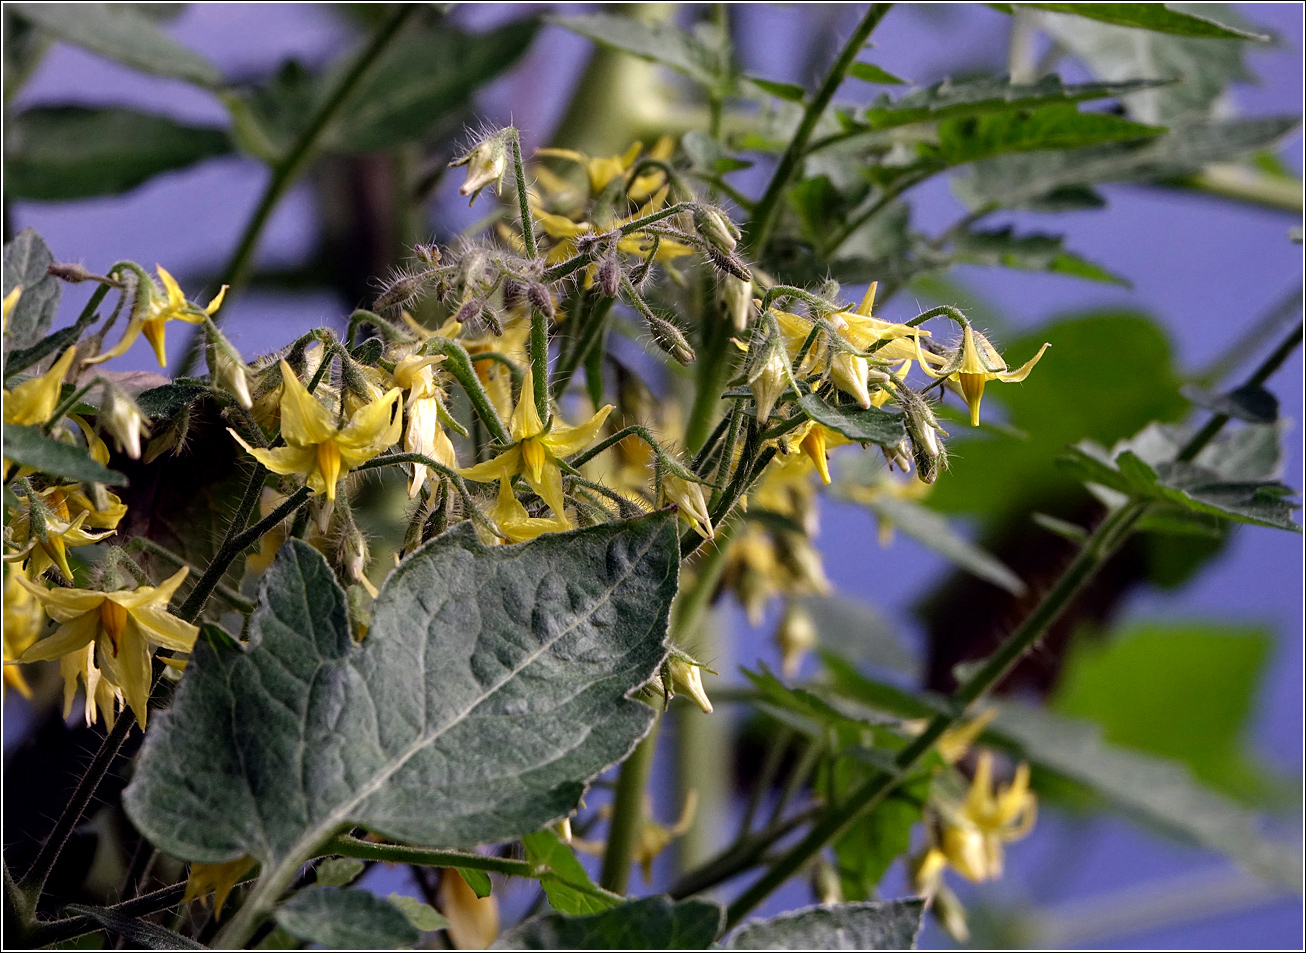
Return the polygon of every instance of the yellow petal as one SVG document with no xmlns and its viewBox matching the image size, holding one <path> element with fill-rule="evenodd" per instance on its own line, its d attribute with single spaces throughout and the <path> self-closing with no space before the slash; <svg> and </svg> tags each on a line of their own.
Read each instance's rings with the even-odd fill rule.
<svg viewBox="0 0 1306 953">
<path fill-rule="evenodd" d="M 22 575 L 15 575 L 12 580 L 30 591 L 43 605 L 54 621 L 62 623 L 97 609 L 106 596 L 106 593 L 89 590 L 58 588 L 50 589 L 34 583 Z"/>
<path fill-rule="evenodd" d="M 197 626 L 186 622 L 155 606 L 151 605 L 132 610 L 131 616 L 136 622 L 145 638 L 151 643 L 178 652 L 192 652 L 199 630 Z"/>
<path fill-rule="evenodd" d="M 166 291 L 168 310 L 174 310 L 184 307 L 187 303 L 183 292 L 173 276 L 164 268 L 156 263 L 156 271 Z"/>
<path fill-rule="evenodd" d="M 478 482 L 489 482 L 521 473 L 523 469 L 522 451 L 520 445 L 515 445 L 506 451 L 491 459 L 469 468 L 459 469 L 457 472 L 466 479 Z"/>
<path fill-rule="evenodd" d="M 336 428 L 333 424 L 330 413 L 307 391 L 284 358 L 280 363 L 283 380 L 281 403 L 281 433 L 287 444 L 293 446 L 317 445 L 337 435 Z"/>
<path fill-rule="evenodd" d="M 529 471 L 525 474 L 527 481 L 535 492 L 541 497 L 559 519 L 566 521 L 565 508 L 565 500 L 562 489 L 561 470 L 555 465 L 549 464 L 544 467 L 538 479 L 532 477 Z"/>
<path fill-rule="evenodd" d="M 148 701 L 153 679 L 149 646 L 133 620 L 129 619 L 127 625 L 119 640 L 116 653 L 104 638 L 97 642 L 97 659 L 103 672 L 114 685 L 121 690 L 127 704 L 132 710 L 140 727 L 145 730 L 148 711 Z"/>
<path fill-rule="evenodd" d="M 572 455 L 587 447 L 594 441 L 609 415 L 614 409 L 613 405 L 605 405 L 584 424 L 576 427 L 560 426 L 555 425 L 554 430 L 540 439 L 555 457 L 562 458 Z"/>
<path fill-rule="evenodd" d="M 98 605 L 94 610 L 78 615 L 64 623 L 50 636 L 35 643 L 20 656 L 20 660 L 25 663 L 55 659 L 82 648 L 91 642 L 96 636 L 99 630 L 99 614 Z"/>
<path fill-rule="evenodd" d="M 1039 361 L 1048 347 L 1050 347 L 1050 343 L 1045 343 L 1036 354 L 1036 355 L 1019 368 L 1013 371 L 1008 371 L 997 376 L 1004 382 L 1021 382 L 1027 377 L 1029 372 Z"/>
<path fill-rule="evenodd" d="M 75 356 L 76 345 L 65 350 L 58 360 L 44 374 L 23 382 L 4 395 L 4 423 L 18 425 L 36 425 L 46 423 L 58 405 L 63 380 Z"/>
<path fill-rule="evenodd" d="M 133 316 L 118 343 L 111 349 L 86 360 L 86 365 L 96 365 L 126 353 L 140 334 L 145 323 L 143 317 Z"/>
<path fill-rule="evenodd" d="M 224 299 L 229 286 L 224 284 L 215 296 L 204 309 L 206 314 L 211 316 L 219 309 Z"/>
<path fill-rule="evenodd" d="M 400 441 L 402 433 L 402 416 L 399 410 L 402 391 L 397 387 L 390 390 L 380 398 L 360 408 L 334 441 L 345 464 L 351 468 L 360 465 Z"/>
<path fill-rule="evenodd" d="M 862 301 L 856 310 L 857 314 L 867 317 L 871 317 L 878 287 L 878 282 L 874 281 L 869 285 L 866 293 Z"/>
<path fill-rule="evenodd" d="M 544 429 L 544 425 L 538 414 L 534 398 L 533 370 L 528 366 L 525 374 L 519 399 L 510 419 L 510 433 L 515 442 L 539 435 Z"/>
</svg>

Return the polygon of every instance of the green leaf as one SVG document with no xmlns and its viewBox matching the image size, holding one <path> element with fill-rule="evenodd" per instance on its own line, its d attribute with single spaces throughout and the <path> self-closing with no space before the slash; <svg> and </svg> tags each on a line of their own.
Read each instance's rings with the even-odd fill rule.
<svg viewBox="0 0 1306 953">
<path fill-rule="evenodd" d="M 916 778 L 897 788 L 867 815 L 860 818 L 832 844 L 845 899 L 865 900 L 876 895 L 877 889 L 889 866 L 911 849 L 913 831 L 922 818 L 924 805 L 929 789 L 929 778 Z"/>
<path fill-rule="evenodd" d="M 89 917 L 102 925 L 107 932 L 130 942 L 134 948 L 154 950 L 207 950 L 206 946 L 159 925 L 138 917 L 126 915 L 111 908 L 74 904 L 69 904 L 65 909 L 69 914 Z"/>
<path fill-rule="evenodd" d="M 937 147 L 922 147 L 923 152 L 949 166 L 956 166 L 1010 153 L 1076 149 L 1156 136 L 1166 131 L 1161 127 L 1144 125 L 1112 114 L 1080 112 L 1072 105 L 1053 105 L 1030 111 L 1013 111 L 962 119 L 949 119 L 938 124 L 939 140 Z"/>
<path fill-rule="evenodd" d="M 492 884 L 487 872 L 473 868 L 460 867 L 455 868 L 463 880 L 473 891 L 477 897 L 483 899 L 492 893 Z"/>
<path fill-rule="evenodd" d="M 420 931 L 397 906 L 364 890 L 326 886 L 306 888 L 295 894 L 274 912 L 276 922 L 293 936 L 336 949 L 390 949 L 413 946 L 420 938 Z"/>
<path fill-rule="evenodd" d="M 999 156 L 973 165 L 953 183 L 954 192 L 971 208 L 999 205 L 1005 207 L 1036 207 L 1047 202 L 1047 197 L 1067 188 L 1111 182 L 1158 181 L 1196 172 L 1208 163 L 1229 161 L 1273 145 L 1298 126 L 1300 120 L 1296 116 L 1225 120 L 1185 124 L 1141 143 L 1118 143 L 1084 149 Z"/>
<path fill-rule="evenodd" d="M 913 501 L 898 499 L 881 494 L 863 504 L 877 514 L 882 523 L 888 523 L 968 572 L 1015 595 L 1022 595 L 1026 590 L 1026 584 L 1003 563 L 981 547 L 971 542 L 951 527 L 946 519 L 927 507 Z"/>
<path fill-rule="evenodd" d="M 527 836 L 522 839 L 527 861 L 548 866 L 549 872 L 541 876 L 541 884 L 553 909 L 560 913 L 570 915 L 589 915 L 613 908 L 625 902 L 623 897 L 595 885 L 571 849 L 554 831 L 547 829 Z"/>
<path fill-rule="evenodd" d="M 160 173 L 182 169 L 205 159 L 229 153 L 233 145 L 224 130 L 184 125 L 166 117 L 123 108 L 92 108 L 76 106 L 31 107 L 14 117 L 5 137 L 5 193 L 7 197 L 55 201 L 119 194 L 128 191 Z"/>
<path fill-rule="evenodd" d="M 320 886 L 343 887 L 353 882 L 363 871 L 366 866 L 363 861 L 353 858 L 337 857 L 327 859 L 318 864 L 315 871 L 315 883 Z"/>
<path fill-rule="evenodd" d="M 806 89 L 800 85 L 763 79 L 758 77 L 745 76 L 748 81 L 766 93 L 789 102 L 804 103 L 807 93 Z"/>
<path fill-rule="evenodd" d="M 692 899 L 675 902 L 664 896 L 655 896 L 627 902 L 610 910 L 587 916 L 572 916 L 556 913 L 535 917 L 502 934 L 493 945 L 493 949 L 580 949 L 603 950 L 642 949 L 647 950 L 708 949 L 719 935 L 724 919 L 724 909 L 715 903 Z"/>
<path fill-rule="evenodd" d="M 698 37 L 669 22 L 645 22 L 633 16 L 600 13 L 566 17 L 547 17 L 545 21 L 573 32 L 602 45 L 624 51 L 640 58 L 668 67 L 710 90 L 728 93 L 732 86 L 728 63 L 724 63 L 721 51 L 712 49 Z"/>
<path fill-rule="evenodd" d="M 1014 703 L 1000 703 L 997 716 L 987 733 L 1015 745 L 1023 757 L 1064 777 L 1089 786 L 1119 810 L 1178 839 L 1224 853 L 1257 876 L 1301 890 L 1301 853 L 1285 839 L 1263 836 L 1258 815 L 1196 782 L 1186 766 L 1146 754 L 1112 746 L 1103 741 L 1099 727 Z"/>
<path fill-rule="evenodd" d="M 850 77 L 874 84 L 887 85 L 903 85 L 908 82 L 876 65 L 856 60 L 849 69 L 848 73 Z"/>
<path fill-rule="evenodd" d="M 21 285 L 23 290 L 9 317 L 4 337 L 4 349 L 31 347 L 43 338 L 57 312 L 62 293 L 62 282 L 48 273 L 48 266 L 54 262 L 53 254 L 34 228 L 28 227 L 3 246 L 3 295 L 7 296 L 16 287 Z"/>
<path fill-rule="evenodd" d="M 626 696 L 649 679 L 663 659 L 669 606 L 676 590 L 679 559 L 674 514 L 659 514 L 546 537 L 518 545 L 487 547 L 467 522 L 419 549 L 388 577 L 372 607 L 369 633 L 361 645 L 352 640 L 344 595 L 322 555 L 298 539 L 287 543 L 263 578 L 244 651 L 199 642 L 176 697 L 148 735 L 123 803 L 152 843 L 181 859 L 217 863 L 245 854 L 258 858 L 270 883 L 285 881 L 312 852 L 345 826 L 362 826 L 400 842 L 435 847 L 466 846 L 520 837 L 573 811 L 589 779 L 626 756 L 652 723 L 651 708 Z"/>
<path fill-rule="evenodd" d="M 859 661 L 890 670 L 915 675 L 919 669 L 919 660 L 902 643 L 887 620 L 871 606 L 857 600 L 837 594 L 798 597 L 799 603 L 812 619 L 823 647 Z"/>
<path fill-rule="evenodd" d="M 1011 226 L 989 231 L 963 231 L 953 239 L 953 260 L 965 263 L 1055 273 L 1101 282 L 1130 287 L 1130 281 L 1065 250 L 1063 237 L 1038 233 L 1017 236 Z"/>
<path fill-rule="evenodd" d="M 1261 386 L 1252 384 L 1243 386 L 1227 393 L 1217 393 L 1190 386 L 1184 388 L 1181 393 L 1196 405 L 1216 413 L 1247 422 L 1259 424 L 1271 424 L 1278 420 L 1279 404 L 1277 397 Z"/>
<path fill-rule="evenodd" d="M 748 922 L 732 935 L 725 948 L 740 950 L 913 950 L 920 931 L 925 902 L 914 898 L 894 901 L 851 903 L 809 908 L 767 919 Z"/>
<path fill-rule="evenodd" d="M 1270 37 L 1262 33 L 1232 27 L 1208 18 L 1177 10 L 1164 3 L 1022 3 L 1021 7 L 1073 15 L 1115 25 L 1181 36 L 1222 39 L 1269 41 Z M 1011 12 L 1012 4 L 994 4 Z"/>
<path fill-rule="evenodd" d="M 128 482 L 123 474 L 107 468 L 91 458 L 86 448 L 58 441 L 44 434 L 38 426 L 5 425 L 3 432 L 3 457 L 14 464 L 31 467 L 39 472 L 71 481 L 103 483 L 109 485 L 122 485 Z"/>
<path fill-rule="evenodd" d="M 831 677 L 831 688 L 837 694 L 874 710 L 888 713 L 901 718 L 928 718 L 942 711 L 948 711 L 946 700 L 939 701 L 928 695 L 919 696 L 890 684 L 864 675 L 849 661 L 831 652 L 821 651 L 822 662 Z"/>
<path fill-rule="evenodd" d="M 205 87 L 218 87 L 222 81 L 221 74 L 209 61 L 178 43 L 161 30 L 152 19 L 133 9 L 131 4 L 85 3 L 14 3 L 6 6 L 58 39 L 144 72 L 177 79 Z"/>
<path fill-rule="evenodd" d="M 882 93 L 867 109 L 863 117 L 872 129 L 885 129 L 908 124 L 972 117 L 990 113 L 1023 110 L 1055 104 L 1069 104 L 1106 98 L 1113 98 L 1159 85 L 1156 80 L 1132 80 L 1110 83 L 1097 82 L 1065 86 L 1057 76 L 1047 76 L 1032 84 L 1014 84 L 1005 77 L 988 77 L 960 82 L 946 79 L 927 88 L 913 91 L 895 100 Z"/>
<path fill-rule="evenodd" d="M 854 403 L 835 403 L 840 397 L 825 399 L 814 393 L 802 397 L 797 404 L 808 418 L 833 430 L 854 441 L 874 443 L 885 446 L 897 445 L 905 436 L 905 429 L 901 416 L 875 407 L 864 409 Z"/>
<path fill-rule="evenodd" d="M 141 392 L 136 398 L 137 406 L 145 416 L 151 419 L 171 418 L 210 392 L 210 388 L 208 384 L 183 378 Z"/>
<path fill-rule="evenodd" d="M 1244 735 L 1273 641 L 1266 629 L 1195 622 L 1136 626 L 1105 639 L 1077 638 L 1064 668 L 1051 705 L 1058 714 L 1100 725 L 1106 742 L 1178 761 L 1188 766 L 1198 780 L 1238 800 L 1252 801 L 1272 790 L 1274 780 L 1248 755 Z"/>
<path fill-rule="evenodd" d="M 60 330 L 42 339 L 31 347 L 7 353 L 4 362 L 4 380 L 6 384 L 20 372 L 38 363 L 50 355 L 61 353 L 79 340 L 82 332 L 99 317 L 93 313 L 81 317 L 74 325 Z"/>
<path fill-rule="evenodd" d="M 413 897 L 392 892 L 387 898 L 388 902 L 401 910 L 413 926 L 422 932 L 428 932 L 445 929 L 449 926 L 447 919 L 431 906 Z"/>
</svg>

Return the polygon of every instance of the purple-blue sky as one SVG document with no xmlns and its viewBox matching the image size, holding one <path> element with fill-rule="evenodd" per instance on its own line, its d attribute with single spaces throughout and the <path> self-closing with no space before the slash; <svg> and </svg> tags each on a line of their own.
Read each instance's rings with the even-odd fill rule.
<svg viewBox="0 0 1306 953">
<path fill-rule="evenodd" d="M 1027 328 L 1055 313 L 1104 304 L 1125 304 L 1151 311 L 1169 328 L 1184 367 L 1200 367 L 1301 279 L 1301 249 L 1286 240 L 1287 217 L 1207 199 L 1175 196 L 1124 186 L 1107 188 L 1107 210 L 1049 217 L 1022 215 L 997 219 L 1068 234 L 1067 246 L 1133 281 L 1130 291 L 1067 278 L 967 267 L 955 275 L 995 303 L 1011 329 Z M 212 271 L 229 253 L 268 175 L 254 160 L 233 156 L 157 179 L 124 196 L 62 205 L 17 203 L 15 227 L 36 226 L 59 257 L 99 268 L 120 257 L 164 265 L 178 275 Z M 1287 771 L 1300 772 L 1302 743 L 1301 537 L 1246 527 L 1238 530 L 1226 554 L 1179 594 L 1141 593 L 1128 604 L 1127 619 L 1207 616 L 1272 625 L 1279 641 L 1254 718 L 1253 738 L 1262 755 Z M 1227 871 L 1227 863 L 1207 853 L 1166 844 L 1115 819 L 1092 822 L 1085 831 L 1047 815 L 1034 836 L 1012 849 L 1003 895 L 1052 906 L 1182 873 Z M 351 32 L 322 4 L 194 4 L 167 30 L 234 77 L 268 73 L 288 55 L 321 64 L 350 41 Z M 875 34 L 875 62 L 922 85 L 967 67 L 1004 68 L 1009 19 L 980 5 L 902 5 L 888 16 Z M 59 46 L 51 52 L 14 105 L 67 102 L 134 105 L 194 122 L 226 124 L 226 112 L 212 96 L 180 83 L 137 74 L 80 50 Z M 831 579 L 846 592 L 893 593 L 880 606 L 910 642 L 917 637 L 909 608 L 943 568 L 939 559 L 904 540 L 886 552 L 866 548 L 874 527 L 862 509 L 826 505 L 821 539 Z M 585 60 L 587 42 L 551 26 L 541 32 L 526 60 L 481 98 L 481 113 L 489 121 L 516 120 L 530 146 L 545 143 Z M 859 10 L 792 5 L 738 7 L 745 71 L 777 80 L 811 83 L 802 66 L 817 18 L 833 17 L 845 33 Z M 1302 112 L 1302 7 L 1297 4 L 1241 4 L 1243 16 L 1280 34 L 1281 43 L 1252 53 L 1251 64 L 1262 83 L 1235 88 L 1236 106 L 1246 114 Z M 1288 899 L 1181 927 L 1117 937 L 1126 946 L 1297 947 L 1302 940 L 1300 900 Z M 298 330 L 342 319 L 332 295 L 248 295 L 226 308 L 227 330 L 249 355 L 280 345 Z M 262 244 L 261 262 L 292 263 L 308 253 L 318 214 L 309 191 L 300 187 L 279 208 Z M 1302 361 L 1298 351 L 1271 384 L 1293 426 L 1284 481 L 1301 487 Z M 962 210 L 941 182 L 915 192 L 916 221 L 928 229 L 950 224 Z M 488 4 L 462 8 L 454 15 L 478 27 L 523 13 L 522 6 Z M 467 211 L 448 181 L 436 199 L 442 221 L 466 221 Z M 888 317 L 907 317 L 912 304 L 904 295 L 889 306 Z M 141 344 L 121 366 L 151 367 Z M 778 898 L 779 908 L 808 902 L 796 888 Z M 1300 139 L 1294 138 L 1284 155 L 1300 170 Z M 751 664 L 757 639 L 749 639 L 735 661 Z M 845 96 L 866 97 L 870 88 L 849 83 Z M 1112 387 L 1111 367 L 1103 367 L 1100 386 Z M 673 815 L 669 801 L 658 814 Z"/>
</svg>

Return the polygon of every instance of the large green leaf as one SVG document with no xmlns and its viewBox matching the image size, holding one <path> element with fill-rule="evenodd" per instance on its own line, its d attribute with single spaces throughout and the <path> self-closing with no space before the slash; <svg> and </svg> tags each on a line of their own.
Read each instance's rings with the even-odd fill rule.
<svg viewBox="0 0 1306 953">
<path fill-rule="evenodd" d="M 501 935 L 492 949 L 572 949 L 605 950 L 640 949 L 644 950 L 709 949 L 720 932 L 725 912 L 718 904 L 693 899 L 675 902 L 664 896 L 656 896 L 627 902 L 610 910 L 587 916 L 569 916 L 557 913 L 534 917 Z"/>
<path fill-rule="evenodd" d="M 838 394 L 823 398 L 813 392 L 802 397 L 797 404 L 808 418 L 833 430 L 854 441 L 873 443 L 886 446 L 896 445 L 906 436 L 902 416 L 874 407 L 864 409 L 855 404 L 843 402 Z"/>
<path fill-rule="evenodd" d="M 91 458 L 86 448 L 62 442 L 45 435 L 38 426 L 5 425 L 3 432 L 3 457 L 11 463 L 31 467 L 39 472 L 67 480 L 119 485 L 125 484 L 127 480 L 123 474 L 108 468 Z"/>
<path fill-rule="evenodd" d="M 548 871 L 539 879 L 551 906 L 557 912 L 570 915 L 587 915 L 601 912 L 620 905 L 625 901 L 623 897 L 595 885 L 569 846 L 554 832 L 547 829 L 522 838 L 527 861 L 548 867 Z"/>
<path fill-rule="evenodd" d="M 1000 229 L 985 231 L 964 231 L 953 238 L 952 257 L 957 262 L 1054 273 L 1129 287 L 1129 281 L 1065 249 L 1063 236 L 1035 233 L 1018 236 L 1010 225 Z"/>
<path fill-rule="evenodd" d="M 1137 626 L 1102 640 L 1079 640 L 1068 658 L 1051 705 L 1059 714 L 1101 725 L 1105 741 L 1182 762 L 1191 769 L 1197 779 L 1233 797 L 1249 801 L 1272 792 L 1273 780 L 1248 755 L 1243 736 L 1272 642 L 1265 629 L 1195 622 Z"/>
<path fill-rule="evenodd" d="M 58 39 L 144 72 L 177 79 L 207 87 L 217 87 L 222 81 L 221 74 L 209 61 L 172 39 L 157 26 L 155 20 L 141 13 L 130 4 L 86 3 L 13 3 L 6 6 Z"/>
<path fill-rule="evenodd" d="M 1190 123 L 1172 128 L 1168 133 L 1140 143 L 1120 143 L 1062 152 L 1043 152 L 1000 156 L 969 166 L 965 174 L 954 180 L 954 190 L 972 209 L 990 205 L 1044 207 L 1049 197 L 1068 188 L 1110 182 L 1155 181 L 1197 172 L 1208 163 L 1229 161 L 1272 146 L 1299 125 L 1299 118 L 1281 116 Z"/>
<path fill-rule="evenodd" d="M 716 37 L 703 33 L 690 33 L 669 22 L 646 22 L 634 16 L 598 13 L 566 17 L 549 17 L 548 21 L 605 46 L 617 49 L 670 68 L 711 90 L 726 93 L 731 91 L 732 79 L 728 58 Z"/>
<path fill-rule="evenodd" d="M 948 79 L 893 100 L 886 94 L 881 94 L 865 111 L 864 118 L 870 127 L 878 130 L 909 124 L 971 117 L 990 113 L 1026 110 L 1048 105 L 1073 103 L 1120 96 L 1157 86 L 1156 81 L 1131 79 L 1121 82 L 1098 82 L 1065 86 L 1058 76 L 1047 76 L 1032 84 L 1014 84 L 1006 77 L 987 77 L 958 82 Z"/>
<path fill-rule="evenodd" d="M 48 273 L 48 266 L 54 262 L 53 254 L 34 228 L 28 227 L 3 246 L 3 295 L 8 296 L 15 287 L 22 285 L 22 292 L 7 322 L 4 338 L 5 351 L 31 347 L 43 338 L 57 312 L 62 293 L 62 282 Z"/>
<path fill-rule="evenodd" d="M 849 903 L 810 908 L 744 924 L 725 944 L 726 948 L 740 950 L 905 950 L 914 949 L 921 926 L 925 900 L 914 899 Z"/>
<path fill-rule="evenodd" d="M 1080 112 L 1072 105 L 1053 105 L 1030 111 L 1013 111 L 962 119 L 950 119 L 939 124 L 937 147 L 922 147 L 926 155 L 948 166 L 956 166 L 1010 153 L 1072 150 L 1140 139 L 1159 135 L 1165 131 L 1162 127 L 1144 125 L 1112 114 Z"/>
<path fill-rule="evenodd" d="M 291 935 L 334 949 L 390 949 L 413 946 L 420 938 L 421 933 L 410 921 L 407 915 L 395 905 L 365 890 L 328 886 L 315 886 L 299 891 L 277 909 L 274 915 L 276 922 Z"/>
<path fill-rule="evenodd" d="M 31 108 L 13 117 L 5 138 L 5 193 L 7 197 L 43 200 L 64 200 L 122 193 L 160 173 L 182 169 L 202 160 L 231 152 L 231 140 L 224 130 L 184 125 L 166 117 L 123 108 L 92 108 L 73 106 Z"/>
<path fill-rule="evenodd" d="M 833 843 L 833 848 L 844 899 L 865 900 L 877 895 L 879 885 L 890 865 L 910 850 L 914 831 L 921 820 L 930 785 L 929 778 L 918 777 L 901 784 L 868 814 L 861 817 Z M 859 778 L 864 780 L 866 772 L 861 772 Z"/>
<path fill-rule="evenodd" d="M 344 595 L 322 555 L 297 539 L 285 545 L 263 579 L 246 649 L 200 641 L 173 704 L 151 729 L 123 803 L 136 824 L 158 847 L 179 858 L 212 863 L 254 855 L 272 884 L 282 882 L 336 832 L 359 825 L 399 841 L 437 847 L 465 846 L 523 836 L 574 810 L 589 779 L 626 756 L 651 723 L 652 709 L 627 695 L 650 678 L 662 660 L 669 607 L 677 586 L 678 544 L 673 514 L 663 513 L 550 536 L 515 546 L 485 547 L 467 522 L 422 547 L 389 576 L 373 605 L 367 639 L 354 644 Z"/>
<path fill-rule="evenodd" d="M 1002 703 L 988 733 L 1015 745 L 1024 758 L 1091 788 L 1119 810 L 1176 838 L 1227 854 L 1257 876 L 1301 889 L 1301 850 L 1287 840 L 1263 835 L 1258 815 L 1198 783 L 1184 765 L 1104 743 L 1099 727 L 1015 703 Z"/>
<path fill-rule="evenodd" d="M 1178 10 L 1165 3 L 1146 2 L 1142 3 L 1022 3 L 1018 6 L 1051 12 L 1070 14 L 1115 25 L 1182 36 L 1227 39 L 1247 39 L 1265 41 L 1269 39 L 1265 34 L 1235 27 L 1198 15 Z M 1010 13 L 1016 4 L 996 3 L 990 5 Z"/>
</svg>

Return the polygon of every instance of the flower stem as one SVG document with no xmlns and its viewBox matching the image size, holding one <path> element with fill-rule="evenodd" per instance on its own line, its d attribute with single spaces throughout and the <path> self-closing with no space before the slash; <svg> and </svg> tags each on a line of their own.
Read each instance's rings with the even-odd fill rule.
<svg viewBox="0 0 1306 953">
<path fill-rule="evenodd" d="M 655 753 L 661 717 L 659 713 L 650 731 L 638 744 L 629 758 L 622 764 L 617 783 L 613 805 L 613 813 L 600 878 L 600 887 L 622 895 L 626 892 L 635 849 L 644 821 L 644 796 Z"/>
</svg>

